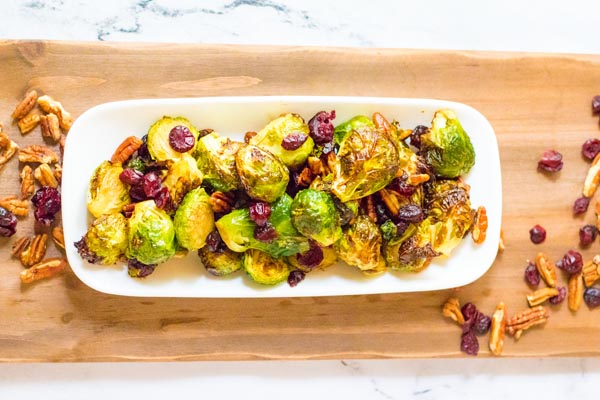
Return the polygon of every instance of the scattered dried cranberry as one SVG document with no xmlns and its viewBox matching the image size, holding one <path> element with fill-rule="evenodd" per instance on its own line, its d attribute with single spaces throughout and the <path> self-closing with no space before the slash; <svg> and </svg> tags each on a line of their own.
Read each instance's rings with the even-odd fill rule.
<svg viewBox="0 0 600 400">
<path fill-rule="evenodd" d="M 476 315 L 475 320 L 472 326 L 472 328 L 473 332 L 479 335 L 481 335 L 485 334 L 489 331 L 491 324 L 491 318 L 488 316 L 479 311 L 478 311 Z"/>
<path fill-rule="evenodd" d="M 573 205 L 573 213 L 576 215 L 582 214 L 586 212 L 588 208 L 590 202 L 590 198 L 585 197 L 581 197 L 576 200 Z"/>
<path fill-rule="evenodd" d="M 122 171 L 119 176 L 120 181 L 124 183 L 132 186 L 141 184 L 144 174 L 136 169 L 131 168 L 127 168 Z"/>
<path fill-rule="evenodd" d="M 549 302 L 554 305 L 557 305 L 563 302 L 567 295 L 567 288 L 564 286 L 560 286 L 562 287 L 557 287 L 557 289 L 559 293 L 553 297 L 549 298 Z"/>
<path fill-rule="evenodd" d="M 217 230 L 213 230 L 207 237 L 206 242 L 207 248 L 210 252 L 217 253 L 221 253 L 225 250 L 226 246 Z"/>
<path fill-rule="evenodd" d="M 55 188 L 47 186 L 43 186 L 37 190 L 31 200 L 36 208 L 34 215 L 36 220 L 43 225 L 49 226 L 54 220 L 55 214 L 59 212 L 61 207 L 61 196 L 59 191 Z"/>
<path fill-rule="evenodd" d="M 74 247 L 75 246 L 80 256 L 87 261 L 92 264 L 94 264 L 100 261 L 101 259 L 93 252 L 89 249 L 85 241 L 84 237 L 78 241 L 74 243 Z"/>
<path fill-rule="evenodd" d="M 479 349 L 479 345 L 478 340 L 474 332 L 470 330 L 470 331 L 463 333 L 461 337 L 461 351 L 468 355 L 477 356 Z"/>
<path fill-rule="evenodd" d="M 300 132 L 296 132 L 288 135 L 282 140 L 281 145 L 285 150 L 292 151 L 297 149 L 301 147 L 306 141 L 308 139 L 308 135 Z"/>
<path fill-rule="evenodd" d="M 583 297 L 585 302 L 588 306 L 590 308 L 595 308 L 599 306 L 600 306 L 600 289 L 599 289 L 595 287 L 590 287 L 586 289 L 585 289 Z"/>
<path fill-rule="evenodd" d="M 194 147 L 195 143 L 195 139 L 188 127 L 182 125 L 178 125 L 171 129 L 169 136 L 169 144 L 176 152 L 183 153 L 190 151 Z"/>
<path fill-rule="evenodd" d="M 249 210 L 251 220 L 255 222 L 257 225 L 262 226 L 266 224 L 271 214 L 271 208 L 269 204 L 265 202 L 255 202 L 250 205 Z"/>
<path fill-rule="evenodd" d="M 302 271 L 298 270 L 294 270 L 290 272 L 290 273 L 287 280 L 290 287 L 294 287 L 298 285 L 305 277 L 305 273 Z"/>
<path fill-rule="evenodd" d="M 582 146 L 582 156 L 588 160 L 591 161 L 595 158 L 598 153 L 600 153 L 600 139 L 594 138 L 585 141 Z"/>
<path fill-rule="evenodd" d="M 421 125 L 417 125 L 412 131 L 410 135 L 410 144 L 416 148 L 420 148 L 421 146 L 421 136 L 429 131 L 428 127 Z"/>
<path fill-rule="evenodd" d="M 334 127 L 331 121 L 336 118 L 335 110 L 330 111 L 332 112 L 321 111 L 317 113 L 309 120 L 308 124 L 311 138 L 313 139 L 316 144 L 324 144 L 332 141 L 334 133 Z"/>
<path fill-rule="evenodd" d="M 561 269 L 570 274 L 575 274 L 581 271 L 583 264 L 582 256 L 579 252 L 572 250 L 568 250 L 561 260 L 556 263 L 556 266 Z"/>
<path fill-rule="evenodd" d="M 598 234 L 598 230 L 596 226 L 589 224 L 580 228 L 579 232 L 580 246 L 584 247 L 588 246 L 594 242 Z"/>
<path fill-rule="evenodd" d="M 421 222 L 424 218 L 424 214 L 421 208 L 417 205 L 413 204 L 409 204 L 400 208 L 398 214 L 398 219 L 405 221 L 415 223 Z"/>
<path fill-rule="evenodd" d="M 142 184 L 145 196 L 148 198 L 155 198 L 161 188 L 161 182 L 159 176 L 154 172 L 150 172 L 145 174 L 143 178 Z"/>
<path fill-rule="evenodd" d="M 471 330 L 475 321 L 478 311 L 475 305 L 469 302 L 464 305 L 461 309 L 461 312 L 465 321 L 462 328 L 463 329 L 463 333 L 467 332 Z"/>
<path fill-rule="evenodd" d="M 268 222 L 263 225 L 256 225 L 254 232 L 254 238 L 258 240 L 264 242 L 269 243 L 277 238 L 277 233 L 274 227 Z"/>
<path fill-rule="evenodd" d="M 539 244 L 543 242 L 546 238 L 546 231 L 543 227 L 539 225 L 536 225 L 530 229 L 529 233 L 531 242 L 535 244 Z"/>
<path fill-rule="evenodd" d="M 554 150 L 548 150 L 543 153 L 541 158 L 538 162 L 538 169 L 540 169 L 549 172 L 557 172 L 561 170 L 563 166 L 562 154 Z"/>
<path fill-rule="evenodd" d="M 143 278 L 153 273 L 157 265 L 158 264 L 146 264 L 142 263 L 135 259 L 128 259 L 128 272 L 129 276 L 137 278 Z"/>
<path fill-rule="evenodd" d="M 306 252 L 302 254 L 297 254 L 296 257 L 299 264 L 309 269 L 312 269 L 316 267 L 323 261 L 324 255 L 322 250 L 315 241 L 310 241 L 310 249 Z"/>
<path fill-rule="evenodd" d="M 162 187 L 158 192 L 154 198 L 155 203 L 158 208 L 168 211 L 171 211 L 174 207 L 170 194 L 167 187 Z"/>
<path fill-rule="evenodd" d="M 600 95 L 597 95 L 592 98 L 592 112 L 595 114 L 599 114 L 600 112 Z"/>
<path fill-rule="evenodd" d="M 401 195 L 407 197 L 413 195 L 416 190 L 416 187 L 407 183 L 405 179 L 395 178 L 388 186 L 388 188 L 395 191 Z"/>
<path fill-rule="evenodd" d="M 536 265 L 530 262 L 528 262 L 524 272 L 524 278 L 528 285 L 533 288 L 537 287 L 540 283 L 540 279 L 541 279 L 539 272 L 537 269 Z"/>
<path fill-rule="evenodd" d="M 17 219 L 15 215 L 9 211 L 2 207 L 0 207 L 0 237 L 10 237 L 16 233 Z"/>
</svg>

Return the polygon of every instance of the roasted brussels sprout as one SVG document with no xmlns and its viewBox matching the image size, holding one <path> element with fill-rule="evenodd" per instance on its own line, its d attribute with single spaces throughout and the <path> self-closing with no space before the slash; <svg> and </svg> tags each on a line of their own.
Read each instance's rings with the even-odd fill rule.
<svg viewBox="0 0 600 400">
<path fill-rule="evenodd" d="M 341 144 L 344 140 L 351 132 L 365 128 L 374 128 L 375 126 L 373 122 L 369 117 L 365 116 L 356 116 L 351 119 L 347 121 L 336 126 L 334 132 L 334 139 L 337 144 Z"/>
<path fill-rule="evenodd" d="M 196 160 L 191 156 L 186 154 L 181 158 L 175 161 L 169 163 L 168 169 L 165 177 L 162 183 L 168 189 L 170 197 L 174 205 L 178 205 L 182 201 L 184 196 L 191 190 L 197 188 L 202 182 L 202 176 L 196 164 Z"/>
<path fill-rule="evenodd" d="M 381 268 L 382 259 L 380 253 L 382 242 L 382 235 L 377 225 L 366 216 L 362 215 L 357 217 L 354 223 L 344 231 L 341 239 L 336 243 L 335 248 L 340 259 L 341 259 L 351 266 L 355 266 L 362 270 L 371 270 Z"/>
<path fill-rule="evenodd" d="M 174 218 L 175 235 L 179 245 L 188 250 L 196 250 L 201 248 L 205 245 L 207 236 L 214 230 L 214 216 L 211 205 L 210 197 L 203 188 L 196 188 L 186 194 L 182 202 L 177 209 Z"/>
<path fill-rule="evenodd" d="M 253 249 L 248 249 L 243 255 L 243 266 L 248 275 L 256 282 L 265 285 L 274 285 L 286 281 L 290 271 L 287 263 L 282 259 L 277 259 L 272 257 L 268 254 L 259 250 Z"/>
<path fill-rule="evenodd" d="M 186 155 L 192 155 L 193 149 L 183 153 L 177 151 L 172 148 L 170 144 L 169 137 L 172 129 L 178 126 L 183 126 L 189 129 L 195 140 L 197 141 L 199 134 L 198 130 L 184 117 L 173 117 L 165 116 L 154 123 L 149 129 L 147 139 L 147 147 L 149 152 L 153 159 L 157 161 L 176 160 Z"/>
<path fill-rule="evenodd" d="M 198 167 L 203 177 L 203 183 L 206 183 L 216 190 L 226 192 L 240 189 L 241 185 L 236 168 L 235 156 L 239 149 L 245 145 L 243 143 L 232 141 L 230 139 L 219 136 L 217 133 L 213 132 L 198 140 L 195 155 Z"/>
<path fill-rule="evenodd" d="M 297 193 L 292 203 L 291 208 L 292 223 L 299 232 L 310 239 L 314 240 L 322 246 L 329 246 L 336 242 L 342 236 L 342 230 L 340 226 L 340 218 L 334 202 L 331 196 L 326 192 L 310 189 L 306 189 Z"/>
<path fill-rule="evenodd" d="M 233 252 L 229 249 L 224 249 L 220 251 L 210 251 L 207 246 L 205 246 L 198 250 L 198 256 L 208 272 L 213 275 L 218 276 L 225 276 L 237 271 L 242 268 L 242 253 Z"/>
<path fill-rule="evenodd" d="M 104 214 L 95 220 L 81 240 L 75 244 L 81 256 L 92 263 L 98 263 L 106 265 L 114 264 L 125 254 L 128 244 L 128 226 L 126 218 L 120 213 Z"/>
<path fill-rule="evenodd" d="M 433 248 L 433 240 L 435 233 L 435 228 L 431 226 L 431 219 L 426 219 L 418 225 L 411 224 L 401 237 L 384 242 L 383 251 L 386 265 L 395 270 L 417 272 L 425 268 L 430 262 L 432 258 L 440 255 Z"/>
<path fill-rule="evenodd" d="M 309 127 L 299 115 L 295 114 L 287 114 L 273 120 L 253 137 L 250 140 L 249 144 L 257 146 L 268 151 L 277 157 L 288 167 L 292 169 L 301 165 L 306 161 L 314 146 L 314 141 L 309 135 Z M 297 147 L 295 146 L 303 140 L 305 140 Z"/>
<path fill-rule="evenodd" d="M 322 270 L 336 263 L 338 259 L 337 253 L 333 247 L 329 246 L 330 247 L 322 247 L 323 257 L 322 261 L 317 265 L 315 267 L 309 268 L 301 264 L 298 260 L 298 256 L 300 256 L 300 253 L 292 256 L 287 257 L 287 262 L 293 267 L 302 271 L 306 273 L 310 272 L 316 269 L 320 269 Z"/>
<path fill-rule="evenodd" d="M 176 247 L 175 242 L 175 230 L 173 222 L 167 213 L 156 206 L 154 200 L 148 200 L 136 204 L 132 215 L 129 219 L 129 232 L 128 236 L 129 242 L 128 248 L 126 254 L 128 258 L 133 258 L 144 264 L 157 264 L 166 261 L 175 254 Z"/>
<path fill-rule="evenodd" d="M 130 203 L 129 190 L 127 185 L 123 184 L 119 178 L 120 173 L 123 171 L 121 164 L 104 161 L 96 169 L 90 181 L 87 199 L 87 207 L 90 213 L 96 218 L 104 214 L 112 214 L 121 211 L 122 207 Z"/>
<path fill-rule="evenodd" d="M 454 111 L 446 109 L 437 111 L 434 116 L 431 129 L 426 133 L 421 136 L 421 152 L 429 165 L 430 164 L 437 176 L 447 178 L 455 178 L 461 175 L 468 173 L 475 162 L 475 153 L 469 137 L 462 127 Z"/>
<path fill-rule="evenodd" d="M 254 199 L 271 203 L 278 199 L 285 192 L 289 179 L 289 172 L 286 166 L 274 156 L 270 153 L 256 146 L 249 145 L 237 151 L 236 158 L 236 168 L 243 187 L 247 194 Z"/>
</svg>

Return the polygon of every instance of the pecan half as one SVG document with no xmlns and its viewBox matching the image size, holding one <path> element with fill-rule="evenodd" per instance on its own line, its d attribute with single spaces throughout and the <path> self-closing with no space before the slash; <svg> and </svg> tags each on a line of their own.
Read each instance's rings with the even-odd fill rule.
<svg viewBox="0 0 600 400">
<path fill-rule="evenodd" d="M 247 145 L 249 143 L 251 139 L 257 135 L 258 133 L 254 131 L 247 131 L 244 136 L 244 141 Z"/>
<path fill-rule="evenodd" d="M 130 136 L 123 141 L 117 148 L 111 158 L 111 163 L 123 163 L 130 158 L 133 153 L 143 144 L 142 140 L 134 136 Z"/>
<path fill-rule="evenodd" d="M 60 248 L 64 250 L 65 249 L 64 236 L 63 228 L 58 226 L 52 229 L 51 234 L 53 240 L 56 245 Z"/>
<path fill-rule="evenodd" d="M 33 171 L 31 167 L 26 164 L 20 172 L 21 184 L 21 199 L 26 199 L 32 196 L 35 190 L 34 183 L 34 175 Z"/>
<path fill-rule="evenodd" d="M 37 111 L 33 110 L 28 114 L 24 117 L 18 120 L 17 124 L 22 135 L 26 134 L 33 130 L 40 123 L 41 117 Z"/>
<path fill-rule="evenodd" d="M 497 356 L 501 355 L 503 348 L 504 343 L 505 329 L 507 318 L 506 308 L 504 303 L 500 302 L 497 306 L 491 318 L 491 326 L 489 336 L 489 341 L 488 345 L 492 353 Z"/>
<path fill-rule="evenodd" d="M 556 273 L 554 265 L 550 262 L 545 254 L 541 252 L 537 254 L 535 262 L 537 270 L 542 278 L 548 286 L 552 287 L 556 287 L 557 281 L 556 277 Z"/>
<path fill-rule="evenodd" d="M 314 177 L 309 167 L 305 167 L 300 173 L 298 176 L 297 184 L 301 187 L 306 187 L 310 186 L 311 182 L 313 181 Z"/>
<path fill-rule="evenodd" d="M 19 237 L 14 243 L 11 250 L 11 255 L 16 258 L 20 258 L 21 253 L 29 246 L 31 242 L 31 238 L 27 237 Z"/>
<path fill-rule="evenodd" d="M 40 121 L 42 136 L 48 138 L 52 139 L 53 141 L 58 142 L 62 135 L 60 128 L 59 120 L 56 114 L 52 113 L 40 117 Z"/>
<path fill-rule="evenodd" d="M 488 226 L 488 219 L 487 215 L 486 208 L 482 206 L 479 206 L 476 212 L 475 219 L 471 233 L 474 243 L 479 244 L 484 242 L 486 238 L 486 234 Z"/>
<path fill-rule="evenodd" d="M 211 195 L 210 200 L 211 207 L 214 213 L 229 213 L 234 205 L 234 200 L 233 196 L 229 193 L 219 192 L 221 191 L 216 191 Z"/>
<path fill-rule="evenodd" d="M 571 275 L 568 282 L 568 307 L 571 311 L 576 312 L 580 308 L 583 297 L 584 286 L 583 283 L 583 272 L 580 271 L 579 273 Z"/>
<path fill-rule="evenodd" d="M 600 183 L 600 153 L 594 159 L 589 169 L 586 177 L 584 182 L 583 191 L 583 196 L 590 198 L 594 195 Z"/>
<path fill-rule="evenodd" d="M 498 247 L 498 251 L 502 252 L 505 250 L 504 237 L 503 231 L 501 228 L 500 233 L 500 235 Z"/>
<path fill-rule="evenodd" d="M 30 145 L 18 151 L 18 158 L 20 162 L 43 163 L 50 164 L 58 162 L 58 155 L 48 147 L 39 145 Z"/>
<path fill-rule="evenodd" d="M 382 200 L 392 215 L 398 215 L 400 207 L 400 202 L 395 191 L 385 189 L 381 189 L 379 192 Z"/>
<path fill-rule="evenodd" d="M 366 206 L 367 215 L 375 224 L 377 221 L 377 214 L 375 208 L 374 200 L 372 195 L 368 195 L 368 196 L 364 198 L 366 203 L 365 202 Z"/>
<path fill-rule="evenodd" d="M 1 166 L 8 162 L 12 158 L 19 148 L 17 144 L 13 141 L 9 139 L 7 135 L 0 130 L 0 166 Z"/>
<path fill-rule="evenodd" d="M 592 286 L 600 277 L 600 256 L 596 255 L 593 260 L 585 263 L 582 269 L 583 277 L 584 282 L 586 287 Z"/>
<path fill-rule="evenodd" d="M 21 200 L 16 197 L 18 196 L 9 196 L 4 198 L 0 199 L 0 206 L 6 209 L 17 216 L 27 216 L 29 213 L 29 200 Z"/>
<path fill-rule="evenodd" d="M 425 182 L 429 181 L 430 177 L 428 174 L 411 174 L 407 179 L 406 181 L 409 185 L 416 186 Z"/>
<path fill-rule="evenodd" d="M 46 246 L 48 235 L 46 234 L 36 234 L 33 238 L 28 246 L 19 254 L 19 258 L 24 267 L 30 267 L 41 261 L 45 255 L 46 251 Z"/>
<path fill-rule="evenodd" d="M 63 130 L 68 131 L 71 127 L 73 123 L 73 119 L 70 113 L 65 110 L 61 103 L 55 100 L 51 96 L 45 95 L 38 98 L 37 102 L 44 111 L 49 114 L 50 113 L 54 114 L 58 117 L 60 126 Z"/>
<path fill-rule="evenodd" d="M 27 92 L 23 100 L 19 103 L 15 109 L 12 114 L 12 118 L 18 120 L 26 116 L 34 107 L 38 98 L 38 94 L 36 90 L 32 90 Z"/>
<path fill-rule="evenodd" d="M 20 278 L 23 283 L 30 283 L 42 279 L 51 277 L 57 274 L 65 269 L 68 265 L 67 259 L 62 258 L 48 258 L 34 265 L 28 269 L 23 270 L 20 274 Z"/>
<path fill-rule="evenodd" d="M 526 296 L 528 302 L 531 308 L 543 303 L 550 298 L 555 296 L 559 294 L 558 289 L 554 288 L 542 288 L 533 292 Z"/>
<path fill-rule="evenodd" d="M 34 172 L 35 179 L 38 181 L 41 186 L 49 186 L 55 188 L 59 185 L 55 177 L 51 168 L 48 164 L 43 163 L 36 168 Z"/>
<path fill-rule="evenodd" d="M 522 333 L 526 330 L 536 325 L 542 324 L 546 322 L 548 318 L 548 310 L 542 306 L 538 306 L 526 309 L 518 313 L 507 321 L 506 327 L 506 331 L 517 339 L 519 339 Z"/>
<path fill-rule="evenodd" d="M 53 172 L 55 179 L 58 181 L 59 185 L 62 179 L 62 167 L 60 164 L 56 164 L 54 170 L 54 174 Z"/>
<path fill-rule="evenodd" d="M 461 310 L 459 301 L 457 298 L 451 297 L 444 304 L 442 308 L 442 312 L 443 316 L 447 317 L 453 320 L 462 326 L 465 322 Z"/>
</svg>

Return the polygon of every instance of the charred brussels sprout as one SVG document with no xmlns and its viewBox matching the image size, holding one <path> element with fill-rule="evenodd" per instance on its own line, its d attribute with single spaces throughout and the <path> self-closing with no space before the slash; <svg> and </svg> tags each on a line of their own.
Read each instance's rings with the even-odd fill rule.
<svg viewBox="0 0 600 400">
<path fill-rule="evenodd" d="M 400 238 L 384 243 L 383 252 L 387 266 L 395 270 L 417 272 L 425 268 L 430 262 L 432 258 L 440 255 L 433 248 L 433 240 L 436 230 L 432 227 L 430 219 L 426 219 L 417 226 L 411 224 Z"/>
<path fill-rule="evenodd" d="M 130 203 L 129 191 L 127 185 L 123 184 L 119 178 L 120 173 L 124 170 L 119 162 L 114 164 L 108 161 L 104 161 L 96 169 L 90 181 L 87 199 L 87 207 L 90 213 L 96 218 L 104 214 L 112 214 L 121 211 L 122 207 Z"/>
<path fill-rule="evenodd" d="M 198 167 L 203 177 L 203 181 L 216 190 L 226 192 L 236 190 L 241 188 L 239 177 L 236 170 L 235 156 L 239 149 L 245 145 L 243 143 L 232 141 L 230 139 L 219 136 L 217 133 L 213 132 L 201 138 L 197 143 L 195 155 Z"/>
<path fill-rule="evenodd" d="M 260 131 L 250 140 L 249 144 L 257 146 L 268 151 L 279 158 L 286 166 L 292 169 L 301 165 L 306 161 L 314 146 L 314 141 L 309 135 L 309 127 L 299 115 L 295 114 L 287 114 L 272 121 Z M 288 146 L 287 142 L 292 144 Z"/>
<path fill-rule="evenodd" d="M 173 117 L 165 116 L 154 123 L 149 129 L 147 139 L 147 144 L 148 150 L 153 159 L 157 161 L 175 160 L 179 159 L 185 155 L 190 155 L 193 153 L 193 149 L 183 153 L 177 151 L 172 148 L 170 144 L 169 137 L 172 129 L 178 126 L 183 126 L 187 128 L 193 136 L 195 141 L 198 139 L 199 133 L 197 129 L 184 117 Z"/>
<path fill-rule="evenodd" d="M 351 266 L 355 266 L 362 270 L 373 270 L 381 267 L 382 260 L 380 251 L 382 243 L 382 235 L 377 225 L 366 216 L 363 215 L 356 218 L 355 222 L 351 226 L 345 230 L 341 239 L 336 243 L 335 247 L 339 258 Z"/>
<path fill-rule="evenodd" d="M 213 275 L 218 276 L 225 276 L 242 269 L 242 253 L 234 252 L 228 249 L 225 249 L 221 251 L 212 252 L 206 246 L 198 250 L 198 256 L 208 272 Z"/>
<path fill-rule="evenodd" d="M 236 167 L 243 187 L 249 196 L 255 199 L 271 203 L 278 199 L 285 192 L 289 179 L 289 172 L 286 166 L 274 156 L 270 153 L 256 146 L 249 145 L 237 151 L 236 158 Z"/>
<path fill-rule="evenodd" d="M 116 263 L 125 253 L 128 245 L 128 228 L 127 221 L 123 215 L 119 213 L 113 214 L 105 214 L 96 219 L 81 240 L 82 241 L 76 243 L 79 253 L 90 262 L 108 265 Z"/>
<path fill-rule="evenodd" d="M 170 163 L 165 177 L 162 183 L 168 189 L 170 197 L 174 204 L 178 205 L 189 191 L 197 187 L 201 184 L 202 180 L 201 174 L 197 167 L 195 159 L 189 155 L 184 155 L 182 158 Z"/>
<path fill-rule="evenodd" d="M 461 175 L 468 173 L 475 162 L 475 153 L 469 137 L 462 127 L 453 110 L 438 110 L 433 117 L 431 129 L 421 137 L 421 151 L 427 162 L 430 165 L 437 176 L 447 178 L 455 178 Z"/>
<path fill-rule="evenodd" d="M 207 236 L 214 230 L 214 216 L 211 205 L 210 197 L 203 188 L 196 188 L 186 194 L 182 202 L 178 208 L 174 217 L 175 235 L 178 243 L 187 250 L 196 250 L 201 248 L 205 245 Z"/>
<path fill-rule="evenodd" d="M 299 192 L 295 197 L 292 203 L 291 208 L 292 223 L 299 232 L 310 239 L 314 240 L 322 246 L 328 246 L 333 244 L 341 237 L 342 233 L 340 225 L 340 218 L 334 202 L 331 196 L 324 192 L 311 189 L 306 189 Z"/>
<path fill-rule="evenodd" d="M 129 235 L 128 233 L 129 245 L 126 254 L 128 258 L 133 258 L 144 264 L 157 264 L 166 261 L 175 254 L 175 231 L 173 223 L 168 214 L 156 206 L 154 200 L 148 200 L 136 204 L 132 215 L 129 219 Z"/>
<path fill-rule="evenodd" d="M 270 255 L 259 250 L 251 249 L 243 253 L 243 266 L 248 275 L 256 282 L 265 285 L 274 285 L 286 281 L 290 271 L 286 262 L 282 259 L 277 259 L 270 256 Z"/>
</svg>

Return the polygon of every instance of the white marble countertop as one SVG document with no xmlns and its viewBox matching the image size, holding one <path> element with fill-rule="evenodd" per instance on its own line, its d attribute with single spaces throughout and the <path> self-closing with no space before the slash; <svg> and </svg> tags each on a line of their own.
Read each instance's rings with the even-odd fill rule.
<svg viewBox="0 0 600 400">
<path fill-rule="evenodd" d="M 600 2 L 591 0 L 572 2 L 546 0 L 487 2 L 478 0 L 398 1 L 371 0 L 367 2 L 350 1 L 232 0 L 195 1 L 191 0 L 104 0 L 100 2 L 79 0 L 6 0 L 1 2 L 0 39 L 32 39 L 264 44 L 528 51 L 581 53 L 600 53 Z M 0 365 L 0 399 L 131 398 L 272 398 L 303 399 L 312 396 L 352 399 L 519 398 L 536 396 L 551 399 L 596 397 L 600 379 L 600 359 L 584 358 L 556 359 L 467 359 L 443 360 L 350 360 L 271 362 L 197 362 L 175 363 L 30 364 Z M 600 87 L 589 90 L 600 92 Z"/>
</svg>

